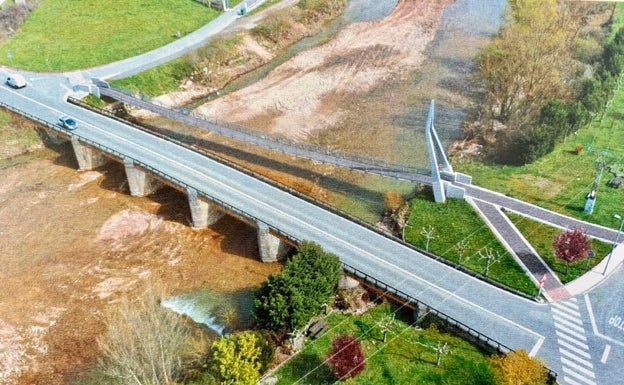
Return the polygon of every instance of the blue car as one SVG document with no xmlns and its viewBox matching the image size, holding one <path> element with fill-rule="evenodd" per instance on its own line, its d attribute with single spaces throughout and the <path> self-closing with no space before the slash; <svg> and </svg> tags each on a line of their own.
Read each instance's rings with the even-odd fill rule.
<svg viewBox="0 0 624 385">
<path fill-rule="evenodd" d="M 66 116 L 62 116 L 64 117 L 59 118 L 60 126 L 68 130 L 73 130 L 77 128 L 77 123 L 73 118 Z"/>
</svg>

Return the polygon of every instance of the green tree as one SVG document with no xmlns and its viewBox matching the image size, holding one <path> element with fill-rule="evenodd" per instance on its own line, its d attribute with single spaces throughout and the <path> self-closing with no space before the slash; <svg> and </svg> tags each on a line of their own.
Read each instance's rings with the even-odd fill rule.
<svg viewBox="0 0 624 385">
<path fill-rule="evenodd" d="M 213 369 L 222 383 L 242 385 L 255 385 L 259 378 L 261 371 L 265 369 L 268 363 L 267 358 L 272 358 L 272 354 L 267 352 L 273 349 L 270 344 L 261 334 L 254 332 L 245 332 L 238 334 L 225 336 L 215 341 L 212 345 L 211 349 L 213 354 L 212 359 L 213 365 Z"/>
<path fill-rule="evenodd" d="M 314 315 L 320 314 L 331 300 L 340 277 L 342 269 L 339 259 L 335 255 L 324 252 L 319 245 L 312 242 L 303 241 L 299 247 L 298 253 L 290 260 L 286 264 L 280 274 L 270 276 L 255 294 L 253 315 L 261 327 L 276 332 L 288 332 L 303 328 Z"/>
</svg>

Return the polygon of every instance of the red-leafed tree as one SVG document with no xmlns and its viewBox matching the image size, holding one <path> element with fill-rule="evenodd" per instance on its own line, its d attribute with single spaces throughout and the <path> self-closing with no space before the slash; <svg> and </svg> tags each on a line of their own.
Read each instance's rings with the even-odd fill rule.
<svg viewBox="0 0 624 385">
<path fill-rule="evenodd" d="M 590 241 L 583 229 L 575 228 L 558 234 L 554 237 L 553 244 L 555 255 L 558 258 L 565 261 L 569 269 L 569 264 L 580 260 L 587 257 L 591 247 Z"/>
<path fill-rule="evenodd" d="M 344 334 L 336 337 L 332 342 L 332 346 L 327 360 L 335 376 L 339 380 L 354 377 L 362 371 L 365 367 L 365 359 L 363 349 L 361 343 L 354 335 Z"/>
</svg>

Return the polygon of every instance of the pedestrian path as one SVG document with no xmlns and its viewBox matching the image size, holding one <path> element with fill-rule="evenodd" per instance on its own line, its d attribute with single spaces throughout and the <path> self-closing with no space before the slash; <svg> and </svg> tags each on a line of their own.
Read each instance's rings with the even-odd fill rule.
<svg viewBox="0 0 624 385">
<path fill-rule="evenodd" d="M 551 304 L 551 310 L 555 327 L 559 352 L 561 355 L 562 372 L 563 376 L 559 376 L 561 384 L 576 385 L 595 385 L 597 384 L 591 355 L 579 306 L 575 297 L 567 300 Z"/>
<path fill-rule="evenodd" d="M 516 259 L 519 264 L 529 275 L 536 284 L 542 286 L 544 296 L 550 301 L 557 301 L 569 298 L 571 296 L 568 292 L 555 273 L 553 272 L 501 210 L 500 206 L 479 199 L 467 198 L 493 232 L 501 242 Z"/>
</svg>

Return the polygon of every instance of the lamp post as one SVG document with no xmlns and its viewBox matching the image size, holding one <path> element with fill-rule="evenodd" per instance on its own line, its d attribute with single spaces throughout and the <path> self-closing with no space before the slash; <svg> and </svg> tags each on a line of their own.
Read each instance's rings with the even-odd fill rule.
<svg viewBox="0 0 624 385">
<path fill-rule="evenodd" d="M 603 272 L 603 276 L 606 272 L 612 255 L 618 243 L 621 232 L 624 225 L 624 218 L 617 214 L 616 213 L 613 217 L 619 220 L 620 220 L 620 225 L 618 231 L 616 235 L 616 238 L 612 246 L 611 250 L 609 254 L 605 268 Z"/>
</svg>

